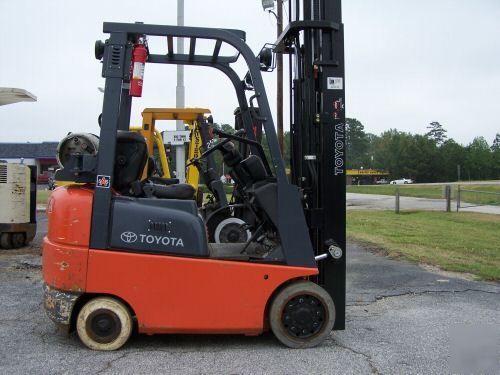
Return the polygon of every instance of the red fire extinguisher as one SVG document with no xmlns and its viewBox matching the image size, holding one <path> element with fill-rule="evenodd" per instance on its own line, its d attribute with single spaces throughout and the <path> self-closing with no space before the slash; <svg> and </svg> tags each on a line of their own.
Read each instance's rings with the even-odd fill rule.
<svg viewBox="0 0 500 375">
<path fill-rule="evenodd" d="M 147 57 L 148 52 L 144 44 L 135 44 L 133 48 L 132 55 L 131 69 L 132 71 L 131 75 L 130 84 L 129 95 L 135 97 L 141 97 L 142 93 L 144 73 L 145 64 Z"/>
</svg>

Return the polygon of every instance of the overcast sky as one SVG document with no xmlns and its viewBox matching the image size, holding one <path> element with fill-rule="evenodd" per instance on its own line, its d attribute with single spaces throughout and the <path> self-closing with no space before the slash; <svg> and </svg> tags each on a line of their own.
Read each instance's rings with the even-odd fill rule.
<svg viewBox="0 0 500 375">
<path fill-rule="evenodd" d="M 347 116 L 356 118 L 364 124 L 366 131 L 378 134 L 390 128 L 424 134 L 429 121 L 440 121 L 448 131 L 449 136 L 462 143 L 469 143 L 476 136 L 484 136 L 490 144 L 500 127 L 500 0 L 343 0 L 346 58 L 346 100 Z M 107 38 L 102 32 L 102 21 L 176 24 L 176 0 L 65 1 L 61 0 L 0 0 L 0 86 L 24 88 L 38 96 L 38 103 L 22 103 L 0 107 L 1 142 L 22 141 L 57 141 L 70 131 L 98 132 L 97 117 L 102 107 L 102 95 L 97 88 L 105 85 L 101 75 L 101 65 L 94 57 L 94 40 Z M 275 40 L 275 18 L 262 11 L 261 0 L 186 0 L 185 23 L 191 26 L 234 28 L 245 30 L 249 46 L 257 52 L 263 44 Z M 233 111 L 237 104 L 232 86 L 223 74 L 213 69 L 186 67 L 186 106 L 211 108 L 216 122 L 233 124 Z M 141 123 L 140 110 L 146 107 L 175 107 L 175 67 L 150 64 L 146 66 L 143 98 L 134 101 L 132 123 Z M 275 82 L 273 73 L 265 76 L 271 108 L 275 108 Z M 159 54 L 167 49 L 163 40 L 150 40 L 152 51 Z"/>
</svg>

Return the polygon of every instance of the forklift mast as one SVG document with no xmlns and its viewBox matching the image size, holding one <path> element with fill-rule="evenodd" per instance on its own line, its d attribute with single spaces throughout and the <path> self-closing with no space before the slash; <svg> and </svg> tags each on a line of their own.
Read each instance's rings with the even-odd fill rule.
<svg viewBox="0 0 500 375">
<path fill-rule="evenodd" d="M 332 256 L 319 263 L 320 271 L 317 282 L 329 292 L 335 303 L 337 316 L 334 329 L 344 329 L 345 319 L 346 244 L 345 171 L 344 42 L 341 12 L 341 0 L 290 0 L 288 4 L 289 8 L 289 24 L 276 42 L 276 52 L 289 54 L 291 157 L 291 182 L 302 190 L 304 197 L 304 208 L 313 247 L 317 254 L 329 252 Z"/>
</svg>

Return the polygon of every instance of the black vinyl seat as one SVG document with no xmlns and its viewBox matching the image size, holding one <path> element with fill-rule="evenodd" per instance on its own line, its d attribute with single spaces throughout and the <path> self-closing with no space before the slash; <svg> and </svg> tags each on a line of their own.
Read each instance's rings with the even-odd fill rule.
<svg viewBox="0 0 500 375">
<path fill-rule="evenodd" d="M 154 196 L 158 198 L 169 199 L 180 199 L 182 200 L 193 199 L 195 192 L 195 188 L 189 184 L 176 184 L 166 185 L 151 183 L 146 183 L 143 188 L 144 193 L 148 197 Z"/>
<path fill-rule="evenodd" d="M 125 195 L 129 195 L 131 184 L 141 179 L 142 174 L 148 157 L 146 141 L 142 135 L 136 132 L 119 130 L 117 133 L 116 143 L 115 162 L 113 185 L 114 189 Z"/>
<path fill-rule="evenodd" d="M 143 136 L 135 131 L 117 131 L 117 138 L 115 162 L 113 184 L 113 188 L 125 195 L 154 197 L 166 199 L 178 199 L 185 200 L 194 198 L 195 190 L 190 184 L 179 184 L 179 179 L 164 179 L 156 177 L 152 177 L 149 181 L 143 184 L 141 180 L 146 163 L 148 159 L 147 145 Z"/>
</svg>

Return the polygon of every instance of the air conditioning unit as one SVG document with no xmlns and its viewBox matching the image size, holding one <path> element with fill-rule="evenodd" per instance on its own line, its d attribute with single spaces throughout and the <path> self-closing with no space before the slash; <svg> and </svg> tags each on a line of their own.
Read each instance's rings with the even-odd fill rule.
<svg viewBox="0 0 500 375">
<path fill-rule="evenodd" d="M 0 162 L 0 247 L 4 249 L 18 248 L 27 244 L 34 238 L 36 231 L 36 168 L 20 164 L 16 164 Z"/>
</svg>

